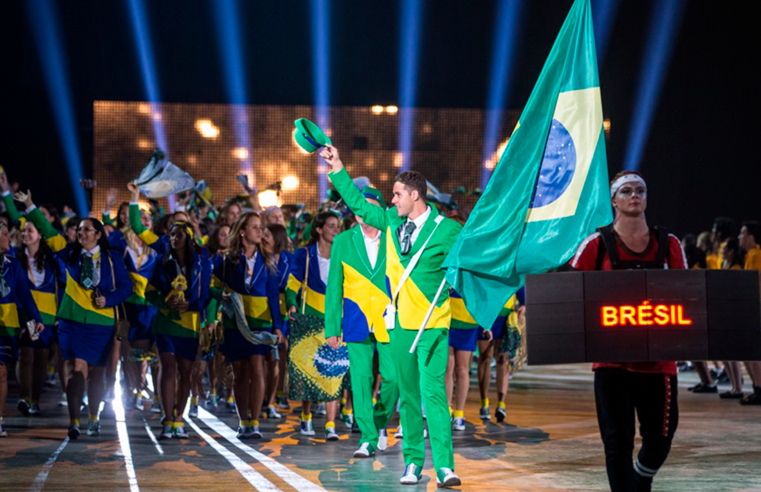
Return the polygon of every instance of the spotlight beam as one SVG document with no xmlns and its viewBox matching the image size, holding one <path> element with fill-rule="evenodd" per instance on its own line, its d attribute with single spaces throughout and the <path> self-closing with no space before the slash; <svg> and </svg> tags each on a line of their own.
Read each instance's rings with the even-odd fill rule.
<svg viewBox="0 0 761 492">
<path fill-rule="evenodd" d="M 246 75 L 243 65 L 243 56 L 238 19 L 240 18 L 237 0 L 212 1 L 216 24 L 225 84 L 229 101 L 233 104 L 231 108 L 234 136 L 237 148 L 244 148 L 249 151 L 246 157 L 241 160 L 241 172 L 252 179 L 251 186 L 256 187 L 256 180 L 251 159 L 252 153 L 248 117 L 246 110 L 248 102 L 246 87 Z"/>
<path fill-rule="evenodd" d="M 80 186 L 80 180 L 84 178 L 82 159 L 76 132 L 76 124 L 69 81 L 63 57 L 62 38 L 59 30 L 54 2 L 43 0 L 33 0 L 25 2 L 30 23 L 42 63 L 43 72 L 61 143 L 78 214 L 82 217 L 88 216 L 89 208 L 85 192 Z"/>
<path fill-rule="evenodd" d="M 482 164 L 486 162 L 497 150 L 499 134 L 502 121 L 503 109 L 509 93 L 511 73 L 513 68 L 515 49 L 520 33 L 521 20 L 523 16 L 524 4 L 523 0 L 500 0 L 495 21 L 495 30 L 491 66 L 491 73 L 488 100 L 485 116 L 485 128 Z M 481 188 L 484 189 L 493 171 L 483 167 L 481 177 Z"/>
<path fill-rule="evenodd" d="M 624 164 L 624 170 L 635 170 L 639 169 L 655 111 L 660 95 L 671 56 L 674 42 L 680 26 L 686 0 L 657 1 L 653 3 L 648 31 L 646 38 L 645 52 L 640 70 L 639 83 L 634 105 L 634 112 L 628 138 Z"/>
<path fill-rule="evenodd" d="M 310 10 L 312 38 L 312 57 L 314 84 L 315 116 L 316 124 L 326 131 L 330 126 L 330 66 L 331 62 L 330 55 L 330 18 L 329 14 L 330 0 L 310 0 Z M 326 196 L 328 186 L 324 163 L 317 157 L 318 184 L 320 200 Z"/>
<path fill-rule="evenodd" d="M 145 7 L 142 0 L 128 0 L 129 14 L 132 25 L 134 38 L 143 77 L 143 84 L 151 110 L 151 119 L 157 146 L 169 155 L 168 143 L 159 107 L 160 98 L 153 54 L 153 50 L 148 29 L 147 17 L 145 13 Z"/>
<path fill-rule="evenodd" d="M 610 36 L 619 6 L 620 0 L 592 0 L 593 19 L 595 35 L 597 58 L 598 56 L 598 66 L 601 66 L 604 60 Z"/>
<path fill-rule="evenodd" d="M 401 0 L 400 51 L 400 65 L 399 69 L 400 75 L 399 146 L 403 160 L 401 168 L 402 171 L 409 170 L 411 163 L 411 154 L 413 146 L 415 107 L 416 102 L 420 44 L 423 0 Z"/>
</svg>

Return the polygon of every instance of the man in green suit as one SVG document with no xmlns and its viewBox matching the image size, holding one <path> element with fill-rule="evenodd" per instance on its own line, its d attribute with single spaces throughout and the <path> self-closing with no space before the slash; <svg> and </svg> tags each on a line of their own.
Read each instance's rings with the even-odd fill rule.
<svg viewBox="0 0 761 492">
<path fill-rule="evenodd" d="M 351 383 L 354 409 L 361 434 L 360 445 L 354 454 L 355 458 L 368 458 L 374 455 L 376 450 L 385 451 L 387 443 L 386 426 L 392 415 L 399 396 L 396 373 L 390 353 L 389 338 L 383 319 L 383 312 L 390 300 L 386 292 L 386 256 L 385 233 L 357 219 L 360 225 L 338 235 L 334 240 L 325 301 L 325 336 L 329 345 L 337 349 L 342 336 L 349 353 Z M 378 353 L 382 384 L 377 404 L 373 408 L 373 360 L 376 349 Z M 380 192 L 372 187 L 365 187 L 362 192 L 368 203 L 385 208 L 385 203 Z"/>
<path fill-rule="evenodd" d="M 439 214 L 437 210 L 425 201 L 427 190 L 426 179 L 417 171 L 404 171 L 395 178 L 393 207 L 387 210 L 367 202 L 362 194 L 353 184 L 340 159 L 337 149 L 327 144 L 319 154 L 332 168 L 329 176 L 333 184 L 351 210 L 368 224 L 386 232 L 386 276 L 395 312 L 390 333 L 391 350 L 397 371 L 401 402 L 401 418 L 404 431 L 403 452 L 406 468 L 400 484 L 418 484 L 425 459 L 424 424 L 420 402 L 425 405 L 434 466 L 439 484 L 446 487 L 460 485 L 461 481 L 454 473 L 454 460 L 450 419 L 445 390 L 445 376 L 448 357 L 448 335 L 451 319 L 451 312 L 448 289 L 440 289 L 445 278 L 441 266 L 461 228 L 460 224 Z M 441 294 L 414 353 L 409 353 L 410 348 L 431 304 L 440 290 Z M 394 299 L 405 269 L 422 249 L 419 260 Z"/>
</svg>

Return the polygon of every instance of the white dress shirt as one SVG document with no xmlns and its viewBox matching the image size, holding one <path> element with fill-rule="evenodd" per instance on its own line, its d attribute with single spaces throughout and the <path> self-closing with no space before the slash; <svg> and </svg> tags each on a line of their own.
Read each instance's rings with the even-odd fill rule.
<svg viewBox="0 0 761 492">
<path fill-rule="evenodd" d="M 426 211 L 422 214 L 412 221 L 416 226 L 413 232 L 412 231 L 410 246 L 414 246 L 415 241 L 419 235 L 421 230 L 423 227 L 431 212 L 430 206 L 427 206 Z M 404 232 L 405 228 L 410 220 L 408 216 L 401 229 L 399 235 L 400 245 L 404 237 Z"/>
<path fill-rule="evenodd" d="M 359 225 L 364 241 L 364 243 L 369 261 L 372 269 L 374 269 L 376 264 L 379 248 L 381 234 L 379 230 L 377 232 L 375 238 L 370 238 Z"/>
</svg>

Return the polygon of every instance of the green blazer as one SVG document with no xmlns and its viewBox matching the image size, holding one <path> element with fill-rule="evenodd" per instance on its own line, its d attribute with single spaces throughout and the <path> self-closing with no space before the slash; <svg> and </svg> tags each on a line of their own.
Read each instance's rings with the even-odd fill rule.
<svg viewBox="0 0 761 492">
<path fill-rule="evenodd" d="M 386 232 L 387 257 L 386 266 L 386 274 L 389 297 L 393 295 L 408 263 L 431 235 L 430 241 L 410 277 L 404 284 L 397 300 L 397 326 L 409 330 L 419 329 L 442 281 L 445 273 L 441 266 L 462 227 L 459 223 L 447 218 L 443 218 L 437 228 L 437 219 L 440 215 L 434 205 L 430 205 L 431 212 L 408 255 L 402 255 L 397 230 L 405 223 L 406 217 L 399 217 L 395 206 L 386 210 L 381 207 L 367 202 L 364 196 L 356 187 L 344 168 L 337 173 L 330 172 L 329 176 L 333 184 L 351 210 L 369 224 Z M 426 328 L 449 328 L 451 321 L 451 310 L 449 296 L 449 289 L 444 288 Z"/>
<path fill-rule="evenodd" d="M 385 233 L 381 230 L 379 241 L 379 248 L 375 266 L 371 268 L 361 228 L 359 225 L 336 236 L 331 249 L 331 261 L 325 300 L 325 338 L 343 335 L 343 342 L 362 342 L 369 336 L 371 327 L 377 340 L 383 343 L 389 340 L 382 314 L 390 301 L 386 288 L 386 254 Z"/>
</svg>

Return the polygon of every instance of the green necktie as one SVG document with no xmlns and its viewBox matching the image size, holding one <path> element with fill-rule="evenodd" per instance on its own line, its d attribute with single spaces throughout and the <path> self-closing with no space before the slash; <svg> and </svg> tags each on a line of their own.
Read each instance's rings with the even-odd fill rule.
<svg viewBox="0 0 761 492">
<path fill-rule="evenodd" d="M 88 255 L 83 252 L 81 258 L 81 262 L 80 281 L 83 286 L 87 289 L 91 288 L 94 282 L 94 265 L 92 256 Z"/>
<path fill-rule="evenodd" d="M 402 254 L 406 255 L 410 252 L 412 244 L 412 234 L 416 228 L 416 224 L 413 222 L 408 220 L 407 224 L 404 227 L 404 234 L 401 245 L 402 249 Z"/>
</svg>

